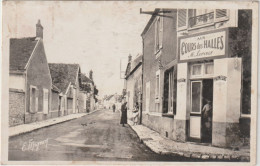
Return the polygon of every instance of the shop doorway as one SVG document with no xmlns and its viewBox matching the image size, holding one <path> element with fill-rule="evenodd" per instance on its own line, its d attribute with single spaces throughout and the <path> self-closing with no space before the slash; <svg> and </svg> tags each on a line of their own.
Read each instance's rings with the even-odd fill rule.
<svg viewBox="0 0 260 166">
<path fill-rule="evenodd" d="M 212 139 L 212 116 L 213 108 L 212 110 L 213 94 L 213 79 L 203 79 L 201 80 L 191 81 L 191 106 L 190 119 L 189 136 L 191 140 L 195 140 L 199 142 L 210 143 L 211 143 Z"/>
</svg>

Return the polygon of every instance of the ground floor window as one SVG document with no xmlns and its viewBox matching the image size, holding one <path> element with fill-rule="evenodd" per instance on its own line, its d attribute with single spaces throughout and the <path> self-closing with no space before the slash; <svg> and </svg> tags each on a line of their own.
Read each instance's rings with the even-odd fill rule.
<svg viewBox="0 0 260 166">
<path fill-rule="evenodd" d="M 43 112 L 44 114 L 48 114 L 48 109 L 49 111 L 48 107 L 49 101 L 49 93 L 48 89 L 43 89 Z"/>
<path fill-rule="evenodd" d="M 163 113 L 176 114 L 176 107 L 177 85 L 177 73 L 174 67 L 165 72 L 164 87 L 164 102 Z"/>
<path fill-rule="evenodd" d="M 30 107 L 29 111 L 32 113 L 38 112 L 38 90 L 36 86 L 30 86 Z"/>
</svg>

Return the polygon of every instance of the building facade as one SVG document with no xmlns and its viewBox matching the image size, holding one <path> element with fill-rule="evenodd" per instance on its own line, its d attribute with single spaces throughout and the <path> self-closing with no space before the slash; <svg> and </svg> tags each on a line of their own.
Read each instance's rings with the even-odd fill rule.
<svg viewBox="0 0 260 166">
<path fill-rule="evenodd" d="M 177 19 L 177 9 L 156 9 L 154 13 L 145 28 L 142 34 L 143 44 L 143 62 L 142 66 L 143 78 L 142 102 L 143 100 L 142 109 L 142 123 L 152 129 L 158 132 L 162 135 L 173 139 L 174 132 L 174 118 L 173 118 L 176 113 L 176 84 L 177 62 L 177 33 L 176 29 Z"/>
<path fill-rule="evenodd" d="M 249 137 L 250 125 L 251 72 L 251 40 L 252 14 L 250 10 L 230 10 L 222 9 L 208 10 L 186 9 L 178 9 L 178 22 L 177 26 L 178 34 L 178 61 L 177 84 L 177 111 L 174 124 L 175 128 L 175 139 L 181 141 L 191 140 L 210 143 L 215 146 L 228 147 L 235 147 L 244 142 L 243 138 Z M 205 130 L 206 126 L 203 123 L 203 114 L 202 109 L 209 100 L 212 105 L 212 114 L 208 116 L 212 119 L 209 130 Z"/>
<path fill-rule="evenodd" d="M 139 109 L 139 115 L 141 114 L 141 110 L 142 104 L 141 100 L 142 94 L 142 55 L 137 55 L 133 60 L 131 55 L 129 55 L 128 60 L 128 64 L 126 69 L 125 78 L 125 85 L 124 89 L 126 89 L 126 98 L 128 110 L 128 117 L 130 120 L 132 116 L 133 118 L 133 111 L 136 105 L 138 105 Z"/>
<path fill-rule="evenodd" d="M 23 38 L 19 39 L 10 39 L 10 57 L 9 80 L 9 119 L 9 125 L 11 126 L 39 121 L 51 118 L 50 109 L 51 111 L 51 97 L 52 81 L 49 70 L 47 60 L 44 49 L 43 38 L 43 28 L 39 20 L 36 26 L 36 37 Z"/>
<path fill-rule="evenodd" d="M 145 28 L 142 34 L 143 42 L 143 88 L 142 123 L 146 126 L 173 140 L 182 142 L 191 141 L 210 144 L 214 146 L 225 147 L 238 147 L 242 145 L 248 145 L 250 136 L 251 76 L 251 48 L 252 10 L 232 10 L 220 9 L 208 10 L 186 9 L 155 9 L 151 18 Z"/>
<path fill-rule="evenodd" d="M 48 63 L 52 79 L 52 84 L 56 86 L 61 91 L 59 95 L 60 101 L 59 100 L 60 105 L 59 107 L 62 115 L 66 115 L 76 113 L 80 112 L 79 111 L 79 95 L 80 91 L 81 77 L 80 78 L 81 73 L 80 66 L 77 64 L 68 64 L 52 63 Z"/>
</svg>

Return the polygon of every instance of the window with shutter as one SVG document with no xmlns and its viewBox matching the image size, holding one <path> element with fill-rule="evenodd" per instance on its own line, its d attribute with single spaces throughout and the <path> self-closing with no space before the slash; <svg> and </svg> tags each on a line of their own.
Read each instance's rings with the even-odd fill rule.
<svg viewBox="0 0 260 166">
<path fill-rule="evenodd" d="M 40 90 L 36 89 L 35 102 L 35 112 L 38 112 L 38 97 L 39 91 Z"/>
<path fill-rule="evenodd" d="M 155 46 L 154 53 L 157 54 L 160 50 L 162 48 L 163 34 L 163 18 L 161 17 L 157 17 L 155 24 Z"/>
<path fill-rule="evenodd" d="M 225 9 L 216 9 L 216 18 L 226 17 L 227 15 L 227 10 Z"/>
<path fill-rule="evenodd" d="M 30 98 L 29 111 L 30 113 L 34 113 L 37 112 L 36 106 L 38 105 L 37 96 L 37 90 L 35 86 L 30 86 Z"/>
<path fill-rule="evenodd" d="M 179 9 L 178 12 L 178 30 L 184 29 L 187 28 L 187 9 Z"/>
<path fill-rule="evenodd" d="M 160 93 L 160 71 L 157 71 L 156 74 L 156 82 L 155 91 L 156 89 L 155 94 L 155 98 L 158 99 L 159 99 Z"/>
<path fill-rule="evenodd" d="M 43 112 L 44 114 L 48 114 L 48 96 L 49 98 L 48 93 L 48 89 L 43 89 Z"/>
<path fill-rule="evenodd" d="M 215 12 L 215 22 L 226 20 L 228 19 L 229 14 L 227 9 L 216 9 Z"/>
</svg>

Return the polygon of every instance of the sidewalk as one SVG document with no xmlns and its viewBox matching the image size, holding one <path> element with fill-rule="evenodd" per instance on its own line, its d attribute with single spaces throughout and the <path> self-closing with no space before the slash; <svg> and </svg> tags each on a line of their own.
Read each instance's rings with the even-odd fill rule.
<svg viewBox="0 0 260 166">
<path fill-rule="evenodd" d="M 153 151 L 156 153 L 166 155 L 172 155 L 183 156 L 188 158 L 201 159 L 215 160 L 228 161 L 230 160 L 235 161 L 250 161 L 250 150 L 248 149 L 240 149 L 239 151 L 235 151 L 228 149 L 203 145 L 195 144 L 197 143 L 188 142 L 184 143 L 178 142 L 176 142 L 167 138 L 162 137 L 160 134 L 142 125 L 133 125 L 132 121 L 128 120 L 128 123 L 131 128 L 136 132 L 141 142 L 142 142 L 147 146 Z"/>
<path fill-rule="evenodd" d="M 9 137 L 15 136 L 21 134 L 33 131 L 34 130 L 49 126 L 64 122 L 74 119 L 76 119 L 89 114 L 96 112 L 98 110 L 95 110 L 89 113 L 82 113 L 72 114 L 60 117 L 50 119 L 38 122 L 36 122 L 28 124 L 24 124 L 12 127 L 9 127 Z"/>
</svg>

